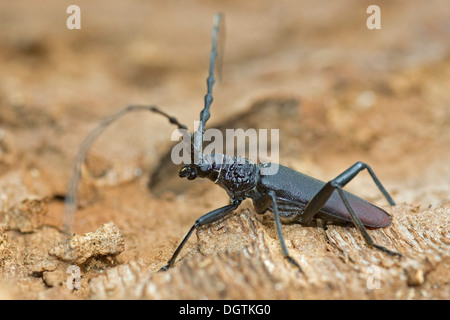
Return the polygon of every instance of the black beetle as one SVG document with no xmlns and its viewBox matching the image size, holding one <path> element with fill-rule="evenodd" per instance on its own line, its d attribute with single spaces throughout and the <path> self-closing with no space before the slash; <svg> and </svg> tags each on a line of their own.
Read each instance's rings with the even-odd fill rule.
<svg viewBox="0 0 450 320">
<path fill-rule="evenodd" d="M 177 248 L 166 266 L 159 270 L 164 271 L 173 266 L 178 255 L 195 229 L 201 226 L 220 220 L 238 207 L 245 198 L 252 199 L 256 213 L 263 214 L 268 210 L 273 213 L 283 254 L 286 259 L 301 270 L 300 265 L 288 254 L 281 228 L 281 220 L 288 222 L 296 222 L 307 225 L 314 219 L 319 218 L 333 222 L 352 222 L 359 231 L 368 245 L 392 255 L 401 255 L 375 243 L 364 227 L 381 228 L 390 225 L 391 221 L 389 214 L 382 209 L 342 189 L 362 170 L 367 169 L 373 180 L 391 206 L 396 204 L 369 166 L 361 162 L 357 162 L 334 179 L 326 183 L 278 164 L 277 174 L 264 174 L 263 169 L 273 164 L 256 164 L 245 158 L 216 154 L 202 155 L 204 127 L 210 116 L 210 107 L 213 100 L 212 89 L 215 81 L 214 72 L 217 53 L 217 36 L 222 15 L 215 15 L 209 73 L 207 80 L 207 93 L 205 97 L 205 105 L 200 114 L 199 128 L 194 132 L 191 146 L 191 163 L 184 165 L 179 172 L 179 176 L 192 180 L 198 178 L 208 178 L 226 190 L 230 198 L 230 204 L 209 212 L 197 220 Z M 70 225 L 77 201 L 77 190 L 80 177 L 81 166 L 92 143 L 108 125 L 129 112 L 142 110 L 157 113 L 167 118 L 180 129 L 186 130 L 187 127 L 154 106 L 130 106 L 103 120 L 90 134 L 83 143 L 77 156 L 66 199 L 66 212 L 65 217 L 66 231 L 70 230 Z"/>
</svg>

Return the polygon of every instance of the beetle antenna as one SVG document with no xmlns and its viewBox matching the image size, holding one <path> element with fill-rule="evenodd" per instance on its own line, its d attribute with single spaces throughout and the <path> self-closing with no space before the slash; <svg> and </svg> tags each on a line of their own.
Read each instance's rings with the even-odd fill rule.
<svg viewBox="0 0 450 320">
<path fill-rule="evenodd" d="M 204 99 L 205 102 L 203 110 L 200 113 L 200 121 L 199 125 L 197 129 L 194 133 L 194 137 L 192 146 L 191 157 L 191 162 L 196 164 L 201 163 L 203 158 L 202 155 L 203 138 L 204 130 L 206 123 L 210 117 L 210 107 L 213 101 L 212 89 L 215 82 L 214 74 L 215 66 L 217 55 L 217 40 L 218 36 L 219 28 L 222 18 L 222 14 L 218 12 L 214 17 L 212 37 L 212 47 L 211 51 L 210 58 L 209 74 L 206 81 L 207 83 L 207 92 Z"/>
<path fill-rule="evenodd" d="M 188 130 L 185 125 L 179 123 L 177 119 L 168 115 L 154 106 L 129 106 L 102 120 L 86 138 L 83 142 L 76 157 L 71 177 L 69 181 L 67 194 L 65 199 L 64 230 L 69 235 L 74 214 L 77 208 L 78 194 L 78 187 L 81 177 L 81 170 L 82 166 L 85 161 L 87 153 L 94 142 L 101 133 L 113 122 L 130 112 L 147 110 L 161 115 L 167 118 L 171 124 L 175 125 L 180 129 Z M 210 107 L 213 100 L 212 90 L 215 82 L 214 73 L 217 54 L 217 41 L 219 29 L 222 19 L 222 14 L 218 13 L 214 17 L 212 37 L 212 46 L 210 58 L 209 74 L 207 78 L 207 92 L 204 99 L 205 103 L 204 107 L 200 114 L 200 123 L 198 129 L 194 132 L 191 147 L 191 163 L 201 163 L 203 159 L 202 154 L 203 136 L 206 123 L 210 117 Z"/>
<path fill-rule="evenodd" d="M 81 168 L 85 161 L 87 153 L 100 134 L 113 122 L 122 117 L 130 112 L 141 111 L 150 111 L 161 115 L 167 118 L 171 124 L 177 125 L 178 129 L 183 129 L 187 130 L 187 127 L 179 122 L 175 117 L 170 116 L 156 107 L 154 106 L 140 106 L 137 105 L 133 106 L 129 106 L 102 120 L 86 138 L 83 142 L 76 156 L 71 177 L 69 181 L 67 194 L 65 199 L 64 228 L 66 235 L 70 233 L 73 218 L 78 205 L 78 186 L 81 179 Z"/>
</svg>

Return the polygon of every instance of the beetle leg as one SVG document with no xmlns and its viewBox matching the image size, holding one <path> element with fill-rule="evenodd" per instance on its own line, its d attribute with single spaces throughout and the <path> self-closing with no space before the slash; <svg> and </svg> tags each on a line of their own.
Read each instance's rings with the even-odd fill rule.
<svg viewBox="0 0 450 320">
<path fill-rule="evenodd" d="M 352 166 L 334 179 L 325 184 L 322 188 L 312 199 L 307 205 L 303 214 L 303 218 L 302 223 L 309 223 L 312 219 L 326 203 L 336 189 L 338 191 L 339 195 L 348 211 L 353 223 L 363 237 L 367 245 L 368 245 L 392 255 L 402 256 L 397 252 L 391 251 L 386 248 L 375 243 L 371 236 L 368 233 L 364 225 L 354 211 L 344 193 L 342 188 L 358 174 L 361 170 L 366 169 L 368 170 L 375 183 L 391 205 L 395 205 L 395 203 L 382 185 L 369 166 L 361 162 L 357 162 Z"/>
<path fill-rule="evenodd" d="M 288 260 L 289 262 L 295 266 L 303 273 L 302 269 L 298 263 L 290 256 L 286 246 L 284 238 L 281 227 L 280 217 L 277 205 L 275 191 L 271 190 L 266 194 L 258 199 L 254 200 L 255 211 L 259 214 L 264 213 L 272 204 L 272 211 L 273 213 L 277 231 L 279 238 L 284 258 Z"/>
<path fill-rule="evenodd" d="M 335 188 L 328 184 L 332 183 L 333 185 L 338 186 L 342 188 L 348 183 L 362 170 L 367 169 L 373 180 L 390 205 L 395 205 L 394 201 L 376 176 L 373 170 L 366 164 L 362 162 L 358 161 L 353 165 L 328 183 L 324 186 L 308 204 L 302 216 L 302 223 L 309 224 L 316 213 L 317 214 L 319 211 L 325 204 L 330 197 Z"/>
<path fill-rule="evenodd" d="M 166 271 L 173 266 L 178 255 L 193 232 L 197 228 L 211 223 L 219 220 L 224 217 L 230 213 L 238 207 L 242 201 L 240 200 L 233 200 L 233 203 L 229 205 L 216 209 L 204 215 L 197 220 L 183 239 L 179 246 L 177 248 L 166 266 L 162 267 L 159 271 Z"/>
<path fill-rule="evenodd" d="M 393 256 L 403 256 L 399 253 L 394 251 L 392 251 L 383 246 L 376 244 L 372 238 L 368 233 L 365 227 L 350 205 L 341 187 L 337 186 L 336 188 L 344 204 L 349 212 L 353 222 L 355 226 L 363 237 L 366 243 L 371 247 L 373 247 L 386 253 Z"/>
<path fill-rule="evenodd" d="M 357 175 L 361 170 L 367 169 L 373 180 L 376 185 L 383 195 L 387 200 L 391 206 L 395 206 L 395 202 L 383 186 L 380 181 L 376 176 L 374 172 L 370 166 L 360 161 L 358 161 L 348 169 L 333 180 L 340 186 L 343 187 Z"/>
</svg>

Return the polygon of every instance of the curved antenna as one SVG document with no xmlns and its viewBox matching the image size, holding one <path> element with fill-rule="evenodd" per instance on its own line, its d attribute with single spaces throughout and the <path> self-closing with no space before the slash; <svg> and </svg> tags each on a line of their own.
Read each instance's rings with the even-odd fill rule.
<svg viewBox="0 0 450 320">
<path fill-rule="evenodd" d="M 215 82 L 214 74 L 216 58 L 217 58 L 217 42 L 219 27 L 223 18 L 222 14 L 218 12 L 214 17 L 212 37 L 212 47 L 211 51 L 210 58 L 209 74 L 206 81 L 207 83 L 207 92 L 204 99 L 205 102 L 203 110 L 200 113 L 200 121 L 199 125 L 197 129 L 194 133 L 191 156 L 192 156 L 192 164 L 200 164 L 203 158 L 202 155 L 203 138 L 204 130 L 206 123 L 210 117 L 210 107 L 213 101 L 212 89 Z"/>
<path fill-rule="evenodd" d="M 129 106 L 102 120 L 86 138 L 83 142 L 76 157 L 71 177 L 69 181 L 67 194 L 65 200 L 64 225 L 64 230 L 69 235 L 72 223 L 77 206 L 78 196 L 78 186 L 81 179 L 81 168 L 86 158 L 87 153 L 94 142 L 101 133 L 113 122 L 130 112 L 139 111 L 149 111 L 160 114 L 168 119 L 170 123 L 175 124 L 178 128 L 187 130 L 186 126 L 178 122 L 175 118 L 168 115 L 154 106 Z M 194 133 L 191 148 L 191 163 L 201 163 L 203 158 L 202 154 L 203 136 L 206 123 L 210 117 L 210 107 L 213 100 L 212 89 L 215 82 L 214 75 L 215 64 L 217 56 L 217 41 L 219 29 L 222 19 L 222 14 L 219 13 L 214 16 L 212 39 L 212 48 L 210 56 L 210 61 L 209 74 L 207 78 L 207 93 L 205 96 L 205 105 L 200 114 L 200 123 L 198 128 Z"/>
<path fill-rule="evenodd" d="M 150 111 L 161 115 L 167 118 L 171 124 L 177 125 L 178 129 L 183 129 L 187 130 L 186 126 L 178 122 L 176 118 L 168 115 L 154 106 L 129 106 L 102 120 L 90 133 L 83 142 L 76 156 L 71 177 L 69 181 L 67 194 L 65 200 L 65 206 L 63 226 L 66 234 L 70 234 L 71 227 L 75 212 L 77 210 L 78 194 L 78 188 L 81 177 L 81 170 L 82 166 L 85 161 L 87 153 L 94 142 L 103 131 L 113 122 L 130 112 L 141 111 Z"/>
</svg>

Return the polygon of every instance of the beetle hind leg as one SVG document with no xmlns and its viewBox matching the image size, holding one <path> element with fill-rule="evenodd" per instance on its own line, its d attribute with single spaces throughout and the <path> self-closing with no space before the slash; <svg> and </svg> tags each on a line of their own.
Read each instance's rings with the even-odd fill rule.
<svg viewBox="0 0 450 320">
<path fill-rule="evenodd" d="M 345 206 L 349 214 L 354 225 L 363 237 L 367 245 L 394 256 L 401 256 L 401 254 L 397 252 L 389 250 L 383 246 L 376 244 L 367 231 L 364 225 L 353 209 L 342 188 L 355 177 L 361 170 L 366 169 L 368 170 L 374 182 L 390 204 L 395 206 L 395 203 L 389 194 L 378 179 L 371 168 L 367 165 L 361 162 L 357 162 L 352 166 L 332 180 L 325 184 L 322 188 L 312 199 L 307 205 L 303 214 L 303 223 L 309 223 L 312 219 L 320 210 L 324 206 L 335 190 L 337 191 Z"/>
</svg>

